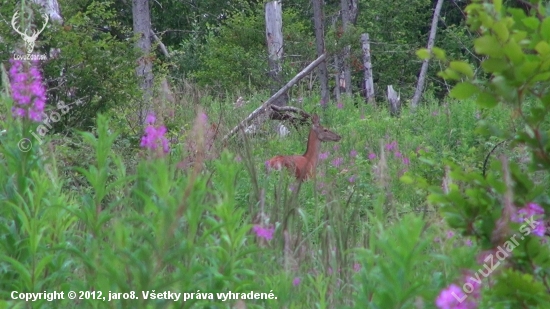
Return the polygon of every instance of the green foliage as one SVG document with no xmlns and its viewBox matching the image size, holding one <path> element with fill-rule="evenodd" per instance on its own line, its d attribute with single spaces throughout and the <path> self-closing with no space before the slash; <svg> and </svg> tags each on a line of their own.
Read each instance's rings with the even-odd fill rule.
<svg viewBox="0 0 550 309">
<path fill-rule="evenodd" d="M 63 77 L 50 80 L 50 95 L 57 102 L 62 101 L 71 107 L 70 113 L 55 124 L 58 129 L 67 126 L 78 129 L 87 129 L 95 124 L 95 113 L 104 113 L 116 108 L 128 107 L 135 103 L 135 98 L 139 95 L 135 70 L 135 61 L 138 57 L 133 45 L 110 33 L 100 30 L 113 28 L 120 29 L 119 37 L 132 38 L 132 33 L 130 28 L 122 26 L 118 20 L 112 2 L 100 2 L 93 2 L 82 11 L 67 17 L 62 27 L 57 27 L 45 33 L 45 40 L 50 48 L 60 48 L 60 56 L 48 62 L 44 67 L 45 74 L 50 77 L 63 75 Z"/>
<path fill-rule="evenodd" d="M 184 49 L 180 59 L 184 59 L 190 52 L 199 52 L 201 65 L 196 71 L 186 72 L 196 79 L 199 84 L 213 86 L 218 90 L 227 91 L 236 87 L 242 89 L 260 89 L 269 88 L 270 82 L 267 76 L 267 55 L 265 43 L 265 18 L 263 12 L 263 6 L 258 5 L 248 11 L 235 13 L 226 21 L 222 27 L 210 29 L 204 46 L 199 47 L 198 50 L 185 50 L 188 45 L 184 45 Z M 283 16 L 284 55 L 300 55 L 299 59 L 294 57 L 283 60 L 283 80 L 292 76 L 306 64 L 313 54 L 311 39 L 306 36 L 310 34 L 303 22 L 297 19 L 297 15 L 293 10 L 284 9 Z"/>
<path fill-rule="evenodd" d="M 427 181 L 417 180 L 418 185 L 433 192 L 428 199 L 433 204 L 438 206 L 450 226 L 458 230 L 462 235 L 476 237 L 484 250 L 495 250 L 504 246 L 510 246 L 510 239 L 518 236 L 517 229 L 521 233 L 519 243 L 506 250 L 511 253 L 506 268 L 491 274 L 490 288 L 480 302 L 480 307 L 516 308 L 521 305 L 530 308 L 543 308 L 549 301 L 546 283 L 549 274 L 550 265 L 547 258 L 541 259 L 536 257 L 550 255 L 550 250 L 539 238 L 541 233 L 534 234 L 534 226 L 520 225 L 516 218 L 518 209 L 533 203 L 540 205 L 548 215 L 550 208 L 550 198 L 547 191 L 547 182 L 538 175 L 547 175 L 550 170 L 550 141 L 548 137 L 550 105 L 545 103 L 549 97 L 550 59 L 548 28 L 550 18 L 542 3 L 528 15 L 522 9 L 510 8 L 497 1 L 490 3 L 483 1 L 475 1 L 466 8 L 470 30 L 480 32 L 481 36 L 474 41 L 475 52 L 485 57 L 480 67 L 491 77 L 487 80 L 475 77 L 469 64 L 461 61 L 451 61 L 445 71 L 439 74 L 446 79 L 460 81 L 451 92 L 451 96 L 460 99 L 466 99 L 476 95 L 478 107 L 493 109 L 511 108 L 521 125 L 510 127 L 496 127 L 490 120 L 481 121 L 479 132 L 487 136 L 510 141 L 525 148 L 531 154 L 528 169 L 503 157 L 493 163 L 487 177 L 465 170 L 456 164 L 446 161 L 446 165 L 450 166 L 449 185 L 443 191 L 437 186 L 429 186 Z M 544 221 L 536 221 L 535 224 L 544 225 Z"/>
</svg>

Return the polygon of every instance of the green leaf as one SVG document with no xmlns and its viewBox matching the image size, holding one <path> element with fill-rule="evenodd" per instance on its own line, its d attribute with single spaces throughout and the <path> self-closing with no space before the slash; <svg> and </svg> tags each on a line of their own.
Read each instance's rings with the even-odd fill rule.
<svg viewBox="0 0 550 309">
<path fill-rule="evenodd" d="M 541 34 L 543 38 L 547 41 L 550 41 L 550 17 L 546 17 L 543 21 L 541 27 Z"/>
<path fill-rule="evenodd" d="M 429 50 L 424 48 L 422 49 L 417 50 L 416 54 L 420 59 L 425 60 L 430 58 L 430 52 L 428 51 Z"/>
<path fill-rule="evenodd" d="M 502 20 L 495 23 L 492 28 L 495 33 L 500 41 L 502 42 L 506 42 L 507 41 L 509 36 L 509 32 L 506 24 L 505 21 Z"/>
<path fill-rule="evenodd" d="M 502 47 L 496 38 L 493 36 L 486 35 L 481 37 L 474 40 L 474 45 L 476 53 L 490 56 L 499 58 L 503 56 L 504 52 Z"/>
<path fill-rule="evenodd" d="M 523 51 L 519 45 L 515 40 L 510 40 L 503 48 L 506 55 L 513 63 L 514 64 L 519 64 L 523 61 L 524 57 L 525 56 Z"/>
<path fill-rule="evenodd" d="M 528 17 L 522 20 L 522 21 L 525 26 L 530 29 L 533 30 L 537 29 L 540 23 L 538 19 L 539 18 L 532 17 Z"/>
<path fill-rule="evenodd" d="M 446 60 L 446 55 L 444 50 L 440 48 L 436 47 L 433 47 L 432 52 L 436 58 L 443 61 Z"/>
<path fill-rule="evenodd" d="M 444 71 L 442 71 L 438 73 L 438 76 L 448 80 L 459 80 L 462 78 L 457 73 L 449 68 L 448 68 Z"/>
<path fill-rule="evenodd" d="M 541 41 L 535 46 L 535 50 L 542 56 L 545 56 L 549 54 L 550 54 L 550 46 L 547 42 L 543 41 Z M 550 28 L 550 25 L 549 26 Z"/>
<path fill-rule="evenodd" d="M 495 11 L 495 12 L 500 13 L 500 12 L 502 9 L 502 0 L 494 0 L 493 3 Z"/>
<path fill-rule="evenodd" d="M 463 82 L 458 84 L 451 90 L 450 95 L 452 97 L 461 100 L 467 99 L 479 92 L 479 89 L 474 85 L 469 82 Z"/>
<path fill-rule="evenodd" d="M 470 65 L 467 63 L 463 61 L 451 61 L 450 66 L 450 68 L 458 72 L 463 74 L 468 77 L 471 78 L 474 76 L 474 73 Z"/>
<path fill-rule="evenodd" d="M 482 62 L 482 67 L 487 73 L 501 72 L 508 68 L 508 63 L 505 59 L 499 58 L 489 58 Z"/>
<path fill-rule="evenodd" d="M 495 107 L 498 103 L 497 99 L 490 93 L 486 92 L 483 92 L 479 94 L 476 102 L 480 107 L 491 108 Z"/>
</svg>

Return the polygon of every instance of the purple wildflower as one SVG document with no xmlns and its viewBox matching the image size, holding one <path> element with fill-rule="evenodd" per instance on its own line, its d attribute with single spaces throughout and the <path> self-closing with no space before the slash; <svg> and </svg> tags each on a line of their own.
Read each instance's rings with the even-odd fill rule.
<svg viewBox="0 0 550 309">
<path fill-rule="evenodd" d="M 385 149 L 388 151 L 392 151 L 392 150 L 396 149 L 397 145 L 397 142 L 396 141 L 392 141 L 391 143 L 385 145 Z"/>
<path fill-rule="evenodd" d="M 409 158 L 405 157 L 404 158 L 403 156 L 402 161 L 404 165 L 409 165 L 410 163 L 410 162 Z"/>
<path fill-rule="evenodd" d="M 353 269 L 355 272 L 359 272 L 361 269 L 361 264 L 357 263 L 354 263 L 353 268 Z"/>
<path fill-rule="evenodd" d="M 336 151 L 338 151 L 340 149 L 340 145 L 337 144 L 333 146 L 333 150 Z"/>
<path fill-rule="evenodd" d="M 351 183 L 354 183 L 356 179 L 356 177 L 357 176 L 353 175 L 347 180 Z"/>
<path fill-rule="evenodd" d="M 515 222 L 520 223 L 524 222 L 526 218 L 530 218 L 536 222 L 537 226 L 532 230 L 533 234 L 540 237 L 544 236 L 546 229 L 545 224 L 542 218 L 544 214 L 544 209 L 539 205 L 535 203 L 528 203 L 526 206 L 518 210 L 516 214 L 513 215 L 511 219 Z"/>
<path fill-rule="evenodd" d="M 453 237 L 454 236 L 454 232 L 452 231 L 448 231 L 447 233 L 447 237 L 448 239 Z"/>
<path fill-rule="evenodd" d="M 21 118 L 25 118 L 25 116 L 29 119 L 36 122 L 42 121 L 46 100 L 46 90 L 42 82 L 42 76 L 39 69 L 34 64 L 29 66 L 23 65 L 23 61 L 11 59 L 11 67 L 9 71 L 11 91 L 15 106 L 12 107 L 12 113 L 14 117 Z"/>
<path fill-rule="evenodd" d="M 371 153 L 368 155 L 368 159 L 370 160 L 374 160 L 376 158 L 376 154 L 375 153 Z"/>
<path fill-rule="evenodd" d="M 467 296 L 460 287 L 452 283 L 448 288 L 441 291 L 435 302 L 439 309 L 473 309 L 477 308 L 477 304 L 470 301 L 463 301 Z"/>
<path fill-rule="evenodd" d="M 538 220 L 537 223 L 536 227 L 532 231 L 534 235 L 541 237 L 544 237 L 546 232 L 546 228 L 545 224 L 543 220 Z"/>
<path fill-rule="evenodd" d="M 402 156 L 401 152 L 397 151 L 395 151 L 394 154 L 395 157 L 399 158 L 403 157 Z"/>
<path fill-rule="evenodd" d="M 156 150 L 160 144 L 162 146 L 164 153 L 169 153 L 169 145 L 168 141 L 164 135 L 165 135 L 167 131 L 165 126 L 160 126 L 155 129 L 154 125 L 156 118 L 153 113 L 149 113 L 146 118 L 147 127 L 145 129 L 145 133 L 142 138 L 140 146 L 152 150 Z"/>
<path fill-rule="evenodd" d="M 325 185 L 324 182 L 319 182 L 317 185 L 317 189 L 319 190 L 323 189 Z"/>
<path fill-rule="evenodd" d="M 355 158 L 357 155 L 357 151 L 355 150 L 351 150 L 349 155 L 351 156 L 349 157 Z"/>
<path fill-rule="evenodd" d="M 301 280 L 299 277 L 295 277 L 292 282 L 293 286 L 298 286 L 300 284 Z"/>
<path fill-rule="evenodd" d="M 337 107 L 339 109 L 343 109 L 343 104 L 340 102 L 338 102 Z"/>
<path fill-rule="evenodd" d="M 235 157 L 235 161 L 239 163 L 243 160 L 242 159 L 240 155 L 238 155 Z"/>
<path fill-rule="evenodd" d="M 472 241 L 470 239 L 466 239 L 465 244 L 467 246 L 471 247 L 472 245 Z"/>
<path fill-rule="evenodd" d="M 324 161 L 322 160 L 326 160 L 329 157 L 330 153 L 331 152 L 326 151 L 328 152 L 320 153 L 319 156 L 319 160 Z"/>
<path fill-rule="evenodd" d="M 438 112 L 437 111 L 433 111 L 432 114 L 432 116 L 437 116 L 438 114 Z"/>
<path fill-rule="evenodd" d="M 273 238 L 274 230 L 274 228 L 264 228 L 259 225 L 256 225 L 252 228 L 257 237 L 262 238 L 269 241 L 270 240 Z"/>
<path fill-rule="evenodd" d="M 343 162 L 343 158 L 341 157 L 339 157 L 332 160 L 331 164 L 335 167 L 339 167 Z"/>
</svg>

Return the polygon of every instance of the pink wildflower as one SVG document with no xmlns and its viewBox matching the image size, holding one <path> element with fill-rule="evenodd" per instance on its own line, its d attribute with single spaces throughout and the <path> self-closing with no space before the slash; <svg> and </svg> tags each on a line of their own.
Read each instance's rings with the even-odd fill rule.
<svg viewBox="0 0 550 309">
<path fill-rule="evenodd" d="M 339 167 L 343 162 L 343 158 L 339 157 L 337 158 L 336 158 L 331 162 L 334 167 Z"/>
<path fill-rule="evenodd" d="M 461 288 L 455 284 L 451 284 L 448 288 L 441 291 L 435 302 L 437 307 L 440 309 L 473 309 L 477 308 L 477 304 L 472 300 L 466 300 L 467 296 Z"/>
<path fill-rule="evenodd" d="M 330 153 L 331 152 L 326 151 L 328 152 L 320 153 L 319 156 L 319 160 L 324 161 L 322 160 L 326 160 L 329 157 Z"/>
<path fill-rule="evenodd" d="M 263 238 L 269 241 L 270 240 L 273 238 L 274 230 L 274 228 L 264 228 L 259 225 L 256 225 L 252 228 L 257 237 L 262 238 Z"/>
<path fill-rule="evenodd" d="M 376 154 L 375 153 L 371 153 L 368 155 L 368 159 L 370 160 L 374 160 L 376 158 Z"/>
<path fill-rule="evenodd" d="M 15 60 L 11 59 L 10 61 L 12 65 L 9 71 L 10 83 L 12 95 L 15 104 L 12 108 L 12 113 L 14 117 L 22 118 L 26 117 L 34 122 L 38 122 L 42 121 L 43 114 L 47 98 L 46 95 L 46 90 L 42 82 L 42 77 L 40 71 L 34 64 L 26 66 L 21 60 Z"/>
<path fill-rule="evenodd" d="M 295 277 L 293 280 L 292 284 L 296 287 L 297 286 L 300 284 L 301 280 L 299 277 Z"/>
<path fill-rule="evenodd" d="M 397 142 L 396 141 L 392 141 L 391 143 L 385 145 L 385 149 L 388 151 L 392 151 L 392 150 L 396 149 L 397 145 Z"/>
<path fill-rule="evenodd" d="M 351 156 L 349 157 L 355 158 L 357 155 L 357 151 L 355 150 L 351 150 L 349 155 Z"/>
<path fill-rule="evenodd" d="M 164 135 L 167 133 L 166 127 L 162 126 L 155 128 L 153 125 L 156 120 L 155 116 L 151 112 L 146 118 L 146 122 L 148 125 L 145 129 L 145 133 L 141 140 L 140 146 L 151 150 L 155 150 L 159 147 L 159 143 L 162 147 L 165 154 L 169 152 L 169 145 L 168 141 Z"/>
</svg>

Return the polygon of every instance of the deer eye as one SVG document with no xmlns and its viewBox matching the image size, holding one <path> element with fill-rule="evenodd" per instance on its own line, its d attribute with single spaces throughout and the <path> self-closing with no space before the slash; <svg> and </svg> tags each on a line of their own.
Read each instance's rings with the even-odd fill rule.
<svg viewBox="0 0 550 309">
<path fill-rule="evenodd" d="M 325 132 L 327 132 L 329 130 L 325 128 L 324 131 Z"/>
</svg>

